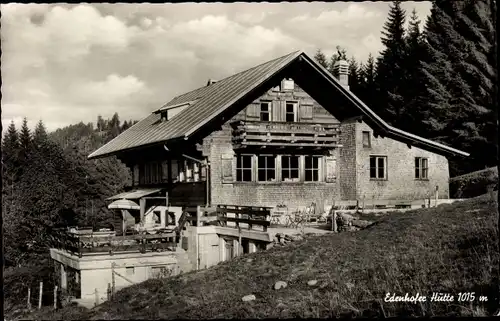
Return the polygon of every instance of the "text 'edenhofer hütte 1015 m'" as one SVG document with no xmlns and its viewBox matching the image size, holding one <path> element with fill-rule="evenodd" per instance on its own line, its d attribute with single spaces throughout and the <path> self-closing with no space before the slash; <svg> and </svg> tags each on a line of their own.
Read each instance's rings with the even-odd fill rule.
<svg viewBox="0 0 500 321">
<path fill-rule="evenodd" d="M 93 153 L 88 158 L 97 158 L 115 155 L 130 168 L 133 174 L 133 183 L 128 192 L 110 197 L 109 208 L 116 209 L 117 219 L 114 231 L 88 232 L 80 230 L 65 238 L 66 245 L 51 251 L 52 258 L 59 263 L 62 287 L 71 287 L 74 296 L 83 298 L 96 290 L 105 294 L 109 283 L 121 287 L 165 273 L 177 273 L 211 266 L 236 255 L 266 248 L 271 241 L 268 217 L 274 207 L 282 204 L 290 210 L 302 208 L 314 202 L 321 212 L 337 201 L 373 201 L 424 200 L 438 191 L 440 198 L 448 198 L 448 156 L 469 156 L 464 152 L 411 134 L 390 126 L 354 95 L 348 88 L 347 62 L 337 62 L 338 80 L 303 52 L 298 51 L 273 60 L 218 81 L 210 81 L 204 86 L 175 98 Z M 212 209 L 217 212 L 216 224 L 207 224 L 205 214 Z"/>
</svg>

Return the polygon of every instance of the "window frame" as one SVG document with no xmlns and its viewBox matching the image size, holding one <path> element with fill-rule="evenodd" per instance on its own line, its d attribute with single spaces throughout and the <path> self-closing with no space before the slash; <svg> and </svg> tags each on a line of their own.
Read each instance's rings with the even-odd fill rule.
<svg viewBox="0 0 500 321">
<path fill-rule="evenodd" d="M 163 183 L 163 167 L 161 161 L 151 161 L 143 163 L 139 166 L 139 185 L 152 185 L 159 184 Z"/>
<path fill-rule="evenodd" d="M 429 180 L 429 171 L 428 158 L 426 157 L 415 157 L 415 180 L 420 180 L 425 181 Z M 423 164 L 425 160 L 425 166 L 424 168 Z M 425 173 L 425 175 L 422 174 Z"/>
<path fill-rule="evenodd" d="M 244 183 L 253 182 L 254 180 L 254 167 L 255 169 L 254 162 L 254 157 L 256 157 L 252 154 L 237 154 L 236 156 L 235 154 L 236 160 L 236 165 L 235 163 L 236 172 L 236 176 L 234 181 L 240 183 Z M 249 157 L 250 159 L 250 168 L 244 167 L 243 165 L 244 163 L 243 158 L 241 158 L 241 167 L 238 167 L 238 159 L 239 157 Z M 250 170 L 250 180 L 238 180 L 239 176 L 238 174 L 240 170 L 241 172 L 241 179 L 243 179 L 244 175 L 243 176 L 244 171 L 247 171 Z"/>
<path fill-rule="evenodd" d="M 300 182 L 301 180 L 301 174 L 302 170 L 301 165 L 301 155 L 287 154 L 282 154 L 284 155 L 280 155 L 281 164 L 280 173 L 280 181 L 286 183 L 293 183 Z M 287 170 L 291 178 L 291 176 L 292 170 L 297 170 L 298 174 L 298 178 L 292 178 L 285 180 L 284 174 Z M 296 157 L 298 161 L 296 169 L 295 167 L 291 167 L 291 158 Z M 290 159 L 290 166 L 288 167 L 284 167 L 284 157 L 289 157 Z"/>
<path fill-rule="evenodd" d="M 370 131 L 362 131 L 362 144 L 363 148 L 371 148 L 371 135 Z M 365 144 L 365 137 L 367 138 L 366 140 L 367 144 Z M 366 135 L 368 136 L 365 136 Z"/>
<path fill-rule="evenodd" d="M 269 154 L 256 154 L 255 156 L 256 160 L 255 173 L 256 171 L 255 181 L 261 183 L 269 183 L 278 182 L 277 171 L 277 155 Z M 265 157 L 265 163 L 264 168 L 260 168 L 259 163 L 259 158 L 261 157 Z M 267 179 L 268 173 L 268 171 L 272 171 L 270 170 L 274 171 L 274 180 L 269 180 Z M 259 176 L 260 171 L 264 171 L 266 179 L 267 180 L 260 180 L 260 174 Z M 270 156 L 272 158 L 274 167 L 268 167 L 268 160 Z"/>
<path fill-rule="evenodd" d="M 379 181 L 388 180 L 388 157 L 384 155 L 370 155 L 369 158 L 369 174 L 370 180 L 377 180 Z M 379 166 L 379 159 L 383 159 L 384 163 L 383 162 L 384 166 L 383 167 L 384 169 L 383 174 L 384 172 L 384 177 L 379 177 L 379 171 L 380 167 Z M 376 159 L 375 160 L 375 167 L 372 167 L 371 162 L 372 158 Z M 372 168 L 375 168 L 375 177 L 372 177 Z"/>
<path fill-rule="evenodd" d="M 268 122 L 272 121 L 272 102 L 270 101 L 260 101 L 259 110 L 259 120 L 262 121 L 268 121 Z M 262 109 L 262 105 L 267 105 L 268 110 L 263 112 Z M 264 115 L 262 114 L 267 114 L 268 118 L 268 120 L 263 120 L 262 116 Z"/>
<path fill-rule="evenodd" d="M 299 114 L 298 116 L 299 105 L 298 101 L 285 101 L 284 118 L 285 122 L 290 123 L 294 123 L 298 122 Z M 287 108 L 289 104 L 292 105 L 293 105 L 293 112 L 294 120 L 292 121 L 287 120 L 287 116 L 293 113 L 289 112 L 288 112 Z"/>
<path fill-rule="evenodd" d="M 324 161 L 324 159 L 322 155 L 304 155 L 304 166 L 303 170 L 304 176 L 304 182 L 307 183 L 314 183 L 321 182 L 323 181 L 322 177 L 324 176 L 323 173 L 323 167 L 322 165 Z M 309 168 L 307 166 L 307 158 L 316 159 L 317 159 L 317 168 L 314 168 L 314 162 L 311 163 L 313 167 Z M 317 171 L 317 180 L 307 180 L 307 172 L 310 171 L 313 173 L 311 177 L 314 178 L 314 171 Z"/>
</svg>

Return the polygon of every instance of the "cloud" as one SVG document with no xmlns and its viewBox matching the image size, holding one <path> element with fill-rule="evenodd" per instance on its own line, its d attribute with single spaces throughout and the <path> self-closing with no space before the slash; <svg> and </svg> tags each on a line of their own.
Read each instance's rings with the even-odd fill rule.
<svg viewBox="0 0 500 321">
<path fill-rule="evenodd" d="M 381 48 L 380 33 L 387 14 L 388 3 L 337 3 L 306 3 L 160 4 L 61 4 L 51 5 L 29 4 L 2 4 L 2 113 L 4 127 L 12 119 L 18 120 L 26 116 L 35 122 L 42 118 L 49 130 L 74 123 L 95 121 L 98 114 L 110 118 L 115 111 L 124 119 L 140 119 L 174 96 L 204 85 L 208 78 L 219 79 L 290 52 L 301 49 L 311 54 L 319 47 L 330 56 L 340 44 L 359 60 L 366 61 L 369 52 L 376 55 Z M 431 4 L 406 2 L 404 6 L 409 10 L 416 6 L 418 11 L 429 9 Z"/>
<path fill-rule="evenodd" d="M 119 104 L 128 103 L 128 101 L 137 99 L 137 95 L 147 94 L 148 90 L 144 82 L 132 75 L 129 75 L 122 77 L 116 74 L 112 74 L 107 76 L 105 80 L 99 81 L 92 81 L 84 84 L 76 83 L 72 89 L 71 96 L 75 101 L 83 103 L 108 104 Z"/>
</svg>

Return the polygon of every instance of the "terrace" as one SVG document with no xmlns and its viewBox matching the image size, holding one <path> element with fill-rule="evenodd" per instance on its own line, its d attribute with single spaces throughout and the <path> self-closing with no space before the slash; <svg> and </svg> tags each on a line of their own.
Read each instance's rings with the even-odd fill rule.
<svg viewBox="0 0 500 321">
<path fill-rule="evenodd" d="M 177 234 L 176 230 L 167 229 L 146 231 L 131 235 L 117 236 L 115 231 L 105 230 L 94 231 L 87 228 L 66 228 L 56 230 L 52 235 L 54 248 L 65 251 L 81 258 L 83 256 L 101 254 L 112 255 L 118 253 L 138 252 L 143 253 L 150 252 L 171 251 L 175 251 L 177 243 Z"/>
</svg>

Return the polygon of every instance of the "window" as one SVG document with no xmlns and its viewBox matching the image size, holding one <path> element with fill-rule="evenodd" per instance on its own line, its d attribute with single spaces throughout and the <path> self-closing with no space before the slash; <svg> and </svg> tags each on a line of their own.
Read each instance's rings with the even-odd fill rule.
<svg viewBox="0 0 500 321">
<path fill-rule="evenodd" d="M 415 178 L 424 180 L 428 179 L 428 158 L 416 157 L 415 160 Z"/>
<path fill-rule="evenodd" d="M 275 181 L 276 179 L 276 175 L 275 171 L 276 171 L 275 157 L 273 156 L 263 155 L 259 155 L 258 158 L 258 181 Z"/>
<path fill-rule="evenodd" d="M 370 178 L 373 179 L 386 179 L 387 156 L 370 156 Z"/>
<path fill-rule="evenodd" d="M 152 278 L 163 278 L 167 277 L 171 275 L 170 270 L 165 266 L 153 266 L 155 267 L 151 267 L 151 274 Z"/>
<path fill-rule="evenodd" d="M 296 122 L 297 120 L 297 103 L 293 102 L 286 102 L 285 118 L 286 122 Z"/>
<path fill-rule="evenodd" d="M 237 175 L 236 180 L 239 181 L 252 181 L 252 155 L 239 155 L 237 156 L 236 177 Z"/>
<path fill-rule="evenodd" d="M 155 224 L 161 224 L 161 212 L 159 211 L 153 211 L 153 220 Z"/>
<path fill-rule="evenodd" d="M 163 171 L 162 170 L 162 166 L 161 162 L 150 162 L 143 164 L 140 168 L 140 174 L 139 172 L 140 179 L 140 183 L 143 184 L 157 184 L 162 182 Z"/>
<path fill-rule="evenodd" d="M 298 181 L 299 179 L 299 156 L 282 156 L 281 161 L 282 159 L 282 177 L 283 181 Z"/>
<path fill-rule="evenodd" d="M 126 267 L 126 273 L 128 276 L 136 274 L 135 273 L 135 268 L 133 267 Z"/>
<path fill-rule="evenodd" d="M 368 131 L 363 131 L 362 134 L 362 141 L 363 147 L 371 147 L 371 139 L 370 132 Z"/>
<path fill-rule="evenodd" d="M 263 121 L 271 121 L 271 103 L 269 102 L 261 102 L 260 107 L 260 120 Z"/>
<path fill-rule="evenodd" d="M 320 163 L 321 157 L 319 156 L 305 156 L 305 181 L 319 181 L 320 179 Z"/>
</svg>

